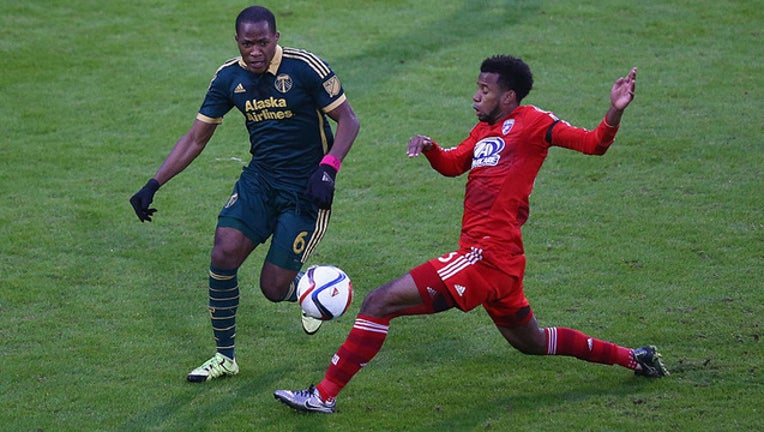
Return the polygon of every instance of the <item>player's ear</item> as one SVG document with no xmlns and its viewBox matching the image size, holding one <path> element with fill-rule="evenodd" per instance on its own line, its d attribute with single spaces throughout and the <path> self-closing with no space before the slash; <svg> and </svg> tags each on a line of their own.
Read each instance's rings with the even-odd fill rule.
<svg viewBox="0 0 764 432">
<path fill-rule="evenodd" d="M 503 103 L 508 104 L 512 104 L 517 102 L 517 96 L 515 91 L 511 89 L 509 89 L 503 93 L 502 98 Z"/>
</svg>

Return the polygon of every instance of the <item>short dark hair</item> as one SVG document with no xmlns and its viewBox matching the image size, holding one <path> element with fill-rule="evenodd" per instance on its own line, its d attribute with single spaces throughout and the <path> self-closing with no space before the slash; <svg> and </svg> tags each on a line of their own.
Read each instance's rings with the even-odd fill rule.
<svg viewBox="0 0 764 432">
<path fill-rule="evenodd" d="M 533 77 L 530 68 L 522 59 L 508 55 L 495 55 L 484 60 L 481 65 L 480 69 L 481 73 L 497 73 L 499 76 L 498 83 L 506 89 L 515 91 L 517 96 L 518 102 L 528 95 L 532 88 L 533 84 Z"/>
<path fill-rule="evenodd" d="M 250 23 L 255 23 L 265 21 L 268 23 L 269 27 L 273 33 L 277 32 L 275 15 L 268 9 L 261 6 L 251 6 L 241 11 L 236 20 L 236 33 L 238 33 L 240 25 L 245 22 Z"/>
</svg>

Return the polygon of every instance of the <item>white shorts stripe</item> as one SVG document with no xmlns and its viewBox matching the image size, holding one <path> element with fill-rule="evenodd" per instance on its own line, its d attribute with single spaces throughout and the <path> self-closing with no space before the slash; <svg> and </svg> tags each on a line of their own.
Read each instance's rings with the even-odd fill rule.
<svg viewBox="0 0 764 432">
<path fill-rule="evenodd" d="M 456 257 L 452 262 L 442 268 L 437 272 L 441 279 L 445 281 L 467 267 L 476 263 L 482 260 L 482 249 L 475 248 L 473 247 L 470 253 Z"/>
<path fill-rule="evenodd" d="M 447 266 L 439 270 L 438 273 L 441 279 L 445 280 L 454 275 L 465 268 L 471 264 L 463 257 L 461 257 L 456 260 Z"/>
</svg>

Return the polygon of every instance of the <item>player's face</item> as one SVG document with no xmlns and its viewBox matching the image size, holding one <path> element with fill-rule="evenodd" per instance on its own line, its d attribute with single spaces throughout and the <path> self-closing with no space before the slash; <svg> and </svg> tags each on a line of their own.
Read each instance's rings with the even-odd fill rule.
<svg viewBox="0 0 764 432">
<path fill-rule="evenodd" d="M 507 106 L 502 103 L 508 90 L 501 88 L 498 82 L 499 75 L 496 73 L 480 73 L 477 83 L 477 90 L 473 96 L 473 107 L 479 120 L 491 124 L 496 122 L 507 114 L 506 110 Z"/>
<path fill-rule="evenodd" d="M 279 37 L 279 33 L 271 30 L 267 21 L 255 22 L 257 23 L 245 22 L 241 23 L 235 37 L 241 56 L 249 71 L 256 74 L 261 74 L 266 72 L 275 54 L 277 44 Z"/>
</svg>

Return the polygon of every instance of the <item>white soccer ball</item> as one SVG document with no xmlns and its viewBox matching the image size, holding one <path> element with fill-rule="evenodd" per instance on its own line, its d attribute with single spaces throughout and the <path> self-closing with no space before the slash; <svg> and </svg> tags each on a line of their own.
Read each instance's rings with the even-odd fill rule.
<svg viewBox="0 0 764 432">
<path fill-rule="evenodd" d="M 347 311 L 352 301 L 353 293 L 352 282 L 346 273 L 337 267 L 330 265 L 318 265 L 309 267 L 298 283 L 297 290 L 298 300 L 304 312 L 309 316 L 317 319 L 326 320 L 336 319 Z"/>
</svg>

